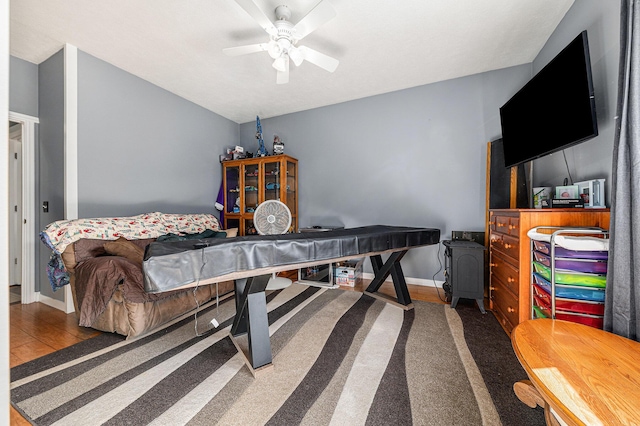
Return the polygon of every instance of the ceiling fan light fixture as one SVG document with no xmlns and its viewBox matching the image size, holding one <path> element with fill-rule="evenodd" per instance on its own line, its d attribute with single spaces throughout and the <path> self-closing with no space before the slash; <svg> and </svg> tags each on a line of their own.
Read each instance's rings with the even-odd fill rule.
<svg viewBox="0 0 640 426">
<path fill-rule="evenodd" d="M 256 52 L 267 51 L 273 61 L 272 65 L 277 71 L 276 84 L 284 84 L 289 82 L 290 59 L 296 66 L 300 66 L 302 62 L 306 61 L 332 73 L 338 65 L 338 60 L 304 46 L 296 47 L 298 42 L 322 25 L 336 16 L 336 12 L 327 1 L 321 0 L 300 20 L 295 25 L 290 21 L 291 12 L 284 4 L 276 7 L 275 14 L 277 19 L 273 22 L 264 12 L 258 4 L 258 0 L 235 0 L 241 8 L 245 10 L 269 35 L 269 42 L 245 46 L 223 49 L 224 53 L 230 56 L 237 56 Z"/>
<path fill-rule="evenodd" d="M 288 54 L 290 58 L 296 66 L 300 66 L 304 59 L 304 56 L 300 50 L 292 46 L 289 50 Z"/>
<path fill-rule="evenodd" d="M 275 69 L 281 72 L 285 72 L 286 70 L 286 56 L 287 55 L 283 54 L 282 55 L 275 59 L 275 60 L 272 65 Z"/>
<path fill-rule="evenodd" d="M 277 59 L 282 53 L 282 51 L 279 45 L 276 41 L 272 39 L 269 43 L 268 52 L 272 59 Z"/>
</svg>

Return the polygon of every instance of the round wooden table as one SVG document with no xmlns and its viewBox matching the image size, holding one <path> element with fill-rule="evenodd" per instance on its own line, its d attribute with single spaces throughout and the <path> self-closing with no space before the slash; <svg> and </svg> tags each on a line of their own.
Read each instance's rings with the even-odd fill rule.
<svg viewBox="0 0 640 426">
<path fill-rule="evenodd" d="M 544 407 L 547 424 L 558 424 L 557 420 L 551 413 L 570 425 L 640 425 L 640 343 L 591 327 L 566 321 L 546 319 L 533 319 L 521 323 L 512 331 L 511 338 L 514 350 L 530 380 L 515 383 L 514 390 L 521 401 L 532 407 L 539 405 Z"/>
</svg>

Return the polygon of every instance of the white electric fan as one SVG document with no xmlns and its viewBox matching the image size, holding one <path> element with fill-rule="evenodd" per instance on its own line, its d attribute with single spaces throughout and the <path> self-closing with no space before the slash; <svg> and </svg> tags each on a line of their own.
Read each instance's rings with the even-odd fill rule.
<svg viewBox="0 0 640 426">
<path fill-rule="evenodd" d="M 288 207 L 280 201 L 276 200 L 267 200 L 257 206 L 253 219 L 255 228 L 260 235 L 276 235 L 286 233 L 290 228 L 292 220 L 292 216 Z M 290 286 L 292 282 L 290 279 L 283 277 L 277 277 L 274 272 L 266 287 L 266 290 L 278 290 Z"/>
<path fill-rule="evenodd" d="M 338 60 L 305 46 L 297 46 L 298 42 L 319 27 L 336 16 L 334 8 L 326 1 L 322 0 L 312 8 L 310 12 L 295 25 L 289 21 L 292 13 L 286 5 L 277 6 L 275 10 L 275 22 L 271 20 L 257 4 L 255 0 L 236 0 L 237 4 L 249 14 L 269 35 L 269 42 L 223 49 L 224 53 L 229 56 L 235 56 L 259 52 L 266 50 L 274 61 L 272 65 L 277 71 L 277 84 L 284 84 L 289 82 L 289 64 L 291 59 L 295 66 L 300 66 L 305 60 L 329 72 L 334 72 L 339 64 Z"/>
</svg>

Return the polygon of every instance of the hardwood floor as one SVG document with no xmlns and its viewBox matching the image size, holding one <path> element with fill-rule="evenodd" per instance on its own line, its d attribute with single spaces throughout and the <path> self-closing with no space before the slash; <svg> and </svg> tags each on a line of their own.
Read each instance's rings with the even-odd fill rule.
<svg viewBox="0 0 640 426">
<path fill-rule="evenodd" d="M 90 338 L 97 336 L 100 332 L 92 329 L 78 326 L 75 314 L 65 314 L 61 311 L 41 303 L 35 303 L 24 305 L 18 303 L 10 305 L 10 363 L 11 367 L 27 362 Z M 437 290 L 433 287 L 408 285 L 410 295 L 412 299 L 436 303 L 444 303 L 444 293 L 442 289 Z M 29 423 L 11 406 L 11 425 L 29 425 Z M 386 283 L 381 287 L 380 292 L 391 296 L 395 294 L 392 285 Z M 339 287 L 344 290 L 362 291 L 369 282 L 365 282 L 353 288 Z"/>
<path fill-rule="evenodd" d="M 78 326 L 75 314 L 66 314 L 61 311 L 41 303 L 34 303 L 26 305 L 17 303 L 9 306 L 10 322 L 10 363 L 11 367 L 30 361 L 81 341 L 98 335 L 100 332 L 92 329 Z M 11 406 L 10 419 L 12 425 L 30 425 L 27 421 Z"/>
</svg>

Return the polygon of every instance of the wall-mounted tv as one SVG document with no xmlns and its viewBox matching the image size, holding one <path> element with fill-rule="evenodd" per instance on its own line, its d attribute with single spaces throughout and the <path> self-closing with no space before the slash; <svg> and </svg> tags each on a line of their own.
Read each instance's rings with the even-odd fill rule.
<svg viewBox="0 0 640 426">
<path fill-rule="evenodd" d="M 583 31 L 504 105 L 500 109 L 505 166 L 510 167 L 544 156 L 590 139 L 598 135 L 595 106 L 595 101 L 587 35 L 587 31 Z"/>
</svg>

